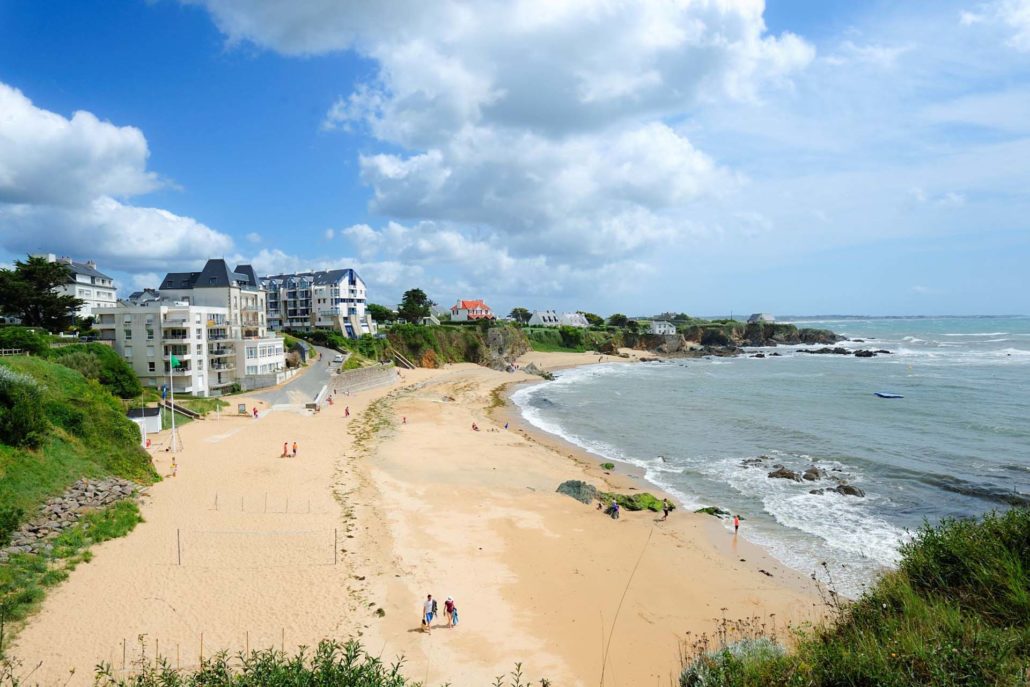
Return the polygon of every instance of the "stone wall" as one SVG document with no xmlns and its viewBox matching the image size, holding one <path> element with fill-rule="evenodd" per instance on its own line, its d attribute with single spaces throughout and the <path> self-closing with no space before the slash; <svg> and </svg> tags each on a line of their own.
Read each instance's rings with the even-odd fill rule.
<svg viewBox="0 0 1030 687">
<path fill-rule="evenodd" d="M 42 508 L 38 516 L 13 533 L 10 545 L 0 551 L 0 563 L 6 562 L 11 554 L 49 552 L 52 548 L 51 540 L 76 523 L 83 514 L 102 508 L 122 499 L 133 497 L 137 491 L 137 485 L 129 481 L 113 477 L 97 480 L 81 479 L 65 491 L 63 495 L 49 499 Z"/>
</svg>

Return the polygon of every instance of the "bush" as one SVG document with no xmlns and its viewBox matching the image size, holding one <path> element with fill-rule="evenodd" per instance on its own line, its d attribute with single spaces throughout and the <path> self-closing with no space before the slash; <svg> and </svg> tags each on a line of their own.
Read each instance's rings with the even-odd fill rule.
<svg viewBox="0 0 1030 687">
<path fill-rule="evenodd" d="M 0 348 L 9 348 L 20 349 L 36 355 L 44 353 L 49 347 L 49 336 L 35 329 L 27 327 L 9 325 L 0 327 Z"/>
<path fill-rule="evenodd" d="M 93 379 L 97 381 L 118 397 L 125 399 L 138 397 L 143 391 L 141 384 L 130 364 L 121 357 L 112 347 L 97 343 L 74 344 L 50 350 L 49 357 L 62 365 L 78 371 L 88 379 Z"/>
<path fill-rule="evenodd" d="M 11 446 L 22 447 L 38 447 L 44 439 L 47 426 L 46 414 L 42 391 L 38 383 L 30 377 L 14 371 L 4 366 L 0 366 L 0 442 Z"/>
<path fill-rule="evenodd" d="M 0 509 L 0 546 L 6 545 L 10 540 L 10 536 L 16 531 L 24 516 L 24 509 L 15 507 L 6 506 Z"/>
</svg>

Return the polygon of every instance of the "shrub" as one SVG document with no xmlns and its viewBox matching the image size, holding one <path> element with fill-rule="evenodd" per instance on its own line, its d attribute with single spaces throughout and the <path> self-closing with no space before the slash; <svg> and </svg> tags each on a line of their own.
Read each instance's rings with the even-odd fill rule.
<svg viewBox="0 0 1030 687">
<path fill-rule="evenodd" d="M 0 509 L 0 546 L 5 545 L 10 542 L 10 536 L 16 531 L 24 516 L 23 509 L 15 507 L 6 506 Z"/>
<path fill-rule="evenodd" d="M 38 330 L 27 327 L 7 325 L 0 328 L 0 348 L 12 348 L 21 349 L 36 355 L 44 353 L 49 347 L 48 336 Z"/>
<path fill-rule="evenodd" d="M 42 391 L 38 383 L 30 377 L 14 371 L 4 366 L 0 366 L 0 442 L 13 446 L 38 447 L 44 438 L 47 427 L 47 423 Z"/>
<path fill-rule="evenodd" d="M 78 371 L 88 379 L 95 379 L 112 393 L 124 399 L 137 397 L 144 391 L 130 364 L 117 354 L 115 350 L 109 346 L 97 343 L 74 344 L 51 350 L 49 355 L 55 362 Z"/>
</svg>

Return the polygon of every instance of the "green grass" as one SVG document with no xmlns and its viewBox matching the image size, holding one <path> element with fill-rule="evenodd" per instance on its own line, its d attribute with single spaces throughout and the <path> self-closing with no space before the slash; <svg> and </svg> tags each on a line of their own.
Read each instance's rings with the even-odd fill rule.
<svg viewBox="0 0 1030 687">
<path fill-rule="evenodd" d="M 897 687 L 1026 686 L 1030 672 L 1030 509 L 1022 508 L 999 514 L 989 514 L 979 521 L 947 520 L 935 526 L 926 525 L 915 540 L 903 548 L 899 569 L 887 573 L 855 603 L 844 603 L 831 595 L 832 619 L 821 626 L 793 633 L 794 651 L 776 656 L 735 652 L 731 643 L 710 651 L 704 642 L 697 642 L 680 680 L 681 687 L 835 687 L 847 685 Z"/>
<path fill-rule="evenodd" d="M 22 509 L 28 517 L 48 498 L 59 494 L 80 478 L 113 475 L 149 484 L 157 479 L 148 454 L 140 447 L 139 433 L 135 424 L 126 417 L 121 403 L 96 381 L 86 380 L 80 373 L 58 364 L 34 357 L 10 357 L 2 360 L 0 364 L 32 377 L 44 387 L 43 396 L 49 428 L 41 446 L 37 450 L 0 444 L 0 505 Z"/>
<path fill-rule="evenodd" d="M 61 583 L 78 564 L 91 562 L 93 556 L 88 547 L 127 534 L 142 520 L 137 504 L 131 500 L 123 500 L 103 509 L 85 515 L 74 525 L 50 541 L 53 547 L 50 553 L 13 555 L 7 564 L 0 565 L 0 611 L 4 616 L 5 630 L 4 646 L 8 642 L 11 630 L 9 623 L 18 623 L 35 611 L 43 599 L 47 589 Z"/>
</svg>

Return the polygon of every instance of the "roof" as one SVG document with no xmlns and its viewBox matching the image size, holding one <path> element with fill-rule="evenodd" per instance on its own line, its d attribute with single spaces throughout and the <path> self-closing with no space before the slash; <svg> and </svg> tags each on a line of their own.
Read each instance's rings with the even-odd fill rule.
<svg viewBox="0 0 1030 687">
<path fill-rule="evenodd" d="M 242 273 L 231 271 L 224 259 L 209 259 L 201 272 L 186 272 L 168 273 L 160 285 L 159 290 L 205 288 L 217 287 L 240 286 L 259 288 L 252 268 L 248 265 L 239 266 L 248 272 Z"/>
<path fill-rule="evenodd" d="M 72 261 L 72 262 L 63 262 L 74 274 L 79 274 L 92 277 L 107 279 L 113 279 L 111 277 L 86 264 Z"/>
<path fill-rule="evenodd" d="M 489 311 L 491 309 L 480 299 L 475 300 L 459 300 L 457 304 L 451 308 L 452 311 L 459 310 L 464 310 L 481 309 Z"/>
<path fill-rule="evenodd" d="M 271 275 L 262 277 L 262 281 L 283 281 L 296 278 L 307 278 L 312 280 L 313 284 L 319 286 L 339 283 L 341 281 L 345 280 L 351 283 L 362 280 L 355 270 L 348 268 L 341 269 L 314 271 L 286 274 Z"/>
<path fill-rule="evenodd" d="M 127 410 L 127 417 L 131 418 L 150 417 L 154 417 L 159 415 L 161 411 L 160 407 L 146 407 L 142 408 L 131 408 Z"/>
</svg>

